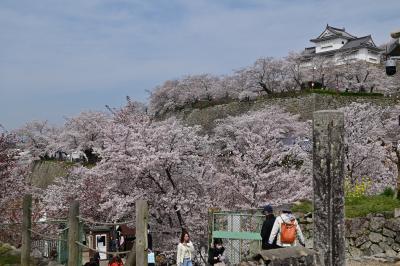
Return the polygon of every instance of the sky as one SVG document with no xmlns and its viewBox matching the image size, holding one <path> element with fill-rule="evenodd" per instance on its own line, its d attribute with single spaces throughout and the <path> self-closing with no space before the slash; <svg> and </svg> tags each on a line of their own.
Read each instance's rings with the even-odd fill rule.
<svg viewBox="0 0 400 266">
<path fill-rule="evenodd" d="M 150 91 L 167 80 L 180 78 L 186 75 L 209 73 L 219 75 L 231 74 L 233 70 L 251 65 L 257 58 L 269 56 L 284 57 L 291 51 L 300 51 L 312 45 L 309 40 L 319 35 L 328 24 L 335 27 L 345 27 L 348 32 L 357 36 L 371 35 L 377 46 L 390 40 L 389 33 L 400 28 L 400 0 L 377 1 L 373 0 L 230 0 L 34 0 L 0 0 L 0 124 L 8 130 L 17 128 L 32 120 L 47 120 L 51 123 L 62 124 L 65 118 L 77 115 L 83 111 L 106 111 L 105 105 L 120 107 L 126 103 L 126 96 L 147 103 Z"/>
</svg>

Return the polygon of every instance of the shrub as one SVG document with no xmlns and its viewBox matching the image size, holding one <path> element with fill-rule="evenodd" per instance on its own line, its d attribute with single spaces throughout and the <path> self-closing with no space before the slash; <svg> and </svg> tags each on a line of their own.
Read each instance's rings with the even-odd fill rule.
<svg viewBox="0 0 400 266">
<path fill-rule="evenodd" d="M 308 213 L 313 211 L 313 203 L 311 201 L 307 200 L 302 200 L 297 204 L 293 205 L 291 209 L 292 211 L 293 212 Z"/>
<path fill-rule="evenodd" d="M 381 93 L 377 93 L 359 92 L 352 92 L 338 91 L 330 89 L 308 89 L 307 91 L 314 93 L 321 94 L 335 95 L 348 96 L 358 96 L 377 97 L 382 97 L 385 96 Z"/>
<path fill-rule="evenodd" d="M 381 194 L 382 196 L 393 197 L 395 193 L 395 192 L 391 187 L 387 187 Z"/>
<path fill-rule="evenodd" d="M 350 180 L 350 178 L 346 176 L 345 181 L 345 196 L 349 198 L 358 198 L 366 196 L 368 191 L 371 186 L 371 180 L 369 177 L 365 177 L 359 178 L 355 180 Z"/>
<path fill-rule="evenodd" d="M 368 196 L 356 198 L 346 198 L 345 205 L 345 216 L 348 218 L 360 217 L 364 217 L 368 214 L 372 213 L 376 213 L 393 212 L 394 209 L 400 207 L 400 201 L 391 197 L 384 196 L 380 195 L 374 196 Z"/>
</svg>

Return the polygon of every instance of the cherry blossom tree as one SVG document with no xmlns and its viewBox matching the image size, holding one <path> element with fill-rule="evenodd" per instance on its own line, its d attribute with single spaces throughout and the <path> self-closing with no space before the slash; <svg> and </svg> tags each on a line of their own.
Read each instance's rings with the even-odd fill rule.
<svg viewBox="0 0 400 266">
<path fill-rule="evenodd" d="M 393 181 L 395 189 L 395 198 L 399 198 L 400 194 L 400 142 L 399 138 L 400 130 L 400 105 L 395 106 L 387 109 L 387 111 L 384 117 L 381 118 L 384 120 L 385 131 L 384 142 L 385 140 L 385 145 L 387 152 L 387 158 L 393 165 L 393 169 L 394 181 Z"/>
<path fill-rule="evenodd" d="M 231 117 L 221 121 L 215 129 L 215 135 L 213 139 L 213 144 L 217 158 L 218 178 L 214 179 L 213 188 L 217 188 L 213 194 L 217 196 L 219 204 L 231 209 L 239 207 L 257 207 L 266 203 L 285 203 L 304 198 L 308 198 L 311 192 L 310 155 L 302 149 L 296 142 L 309 135 L 307 123 L 297 121 L 298 117 L 283 111 L 280 107 L 272 106 L 260 111 L 243 115 L 238 117 Z M 224 189 L 223 193 L 219 192 Z"/>
<path fill-rule="evenodd" d="M 103 112 L 89 112 L 81 112 L 78 116 L 67 118 L 65 123 L 62 129 L 62 133 L 60 134 L 56 149 L 67 153 L 71 153 L 76 151 L 80 151 L 84 152 L 88 159 L 88 163 L 95 163 L 98 159 L 96 154 L 98 150 L 103 148 L 104 137 L 101 128 L 106 125 L 107 122 L 110 118 L 110 116 Z"/>
<path fill-rule="evenodd" d="M 151 92 L 149 108 L 150 113 L 157 115 L 162 114 L 168 111 L 174 111 L 183 107 L 194 104 L 200 101 L 210 101 L 216 99 L 216 92 L 221 88 L 219 85 L 219 77 L 208 74 L 202 74 L 200 75 L 190 75 L 178 80 L 169 80 L 160 86 L 157 87 Z"/>
<path fill-rule="evenodd" d="M 213 174 L 212 167 L 208 157 L 208 141 L 206 137 L 198 135 L 199 127 L 186 127 L 173 118 L 159 122 L 152 121 L 150 117 L 140 112 L 133 112 L 128 108 L 124 108 L 118 112 L 114 112 L 114 119 L 104 124 L 101 130 L 104 137 L 104 149 L 99 151 L 100 161 L 92 169 L 78 168 L 69 176 L 59 179 L 57 183 L 49 188 L 44 199 L 50 207 L 49 211 L 65 208 L 71 200 L 78 199 L 82 206 L 82 213 L 88 216 L 101 218 L 110 221 L 132 219 L 135 201 L 140 198 L 145 199 L 149 202 L 153 224 L 153 228 L 168 232 L 189 228 L 193 235 L 203 236 L 198 239 L 204 239 L 206 230 L 206 214 L 211 202 L 208 192 L 208 180 Z M 165 240 L 170 242 L 172 237 Z"/>
<path fill-rule="evenodd" d="M 18 146 L 24 153 L 24 157 L 32 161 L 47 158 L 52 156 L 57 149 L 58 138 L 60 134 L 60 128 L 51 125 L 46 121 L 32 121 L 20 128 L 15 131 L 15 134 L 18 138 L 17 142 Z"/>
<path fill-rule="evenodd" d="M 257 91 L 261 91 L 267 94 L 271 94 L 275 92 L 279 92 L 281 89 L 281 84 L 285 78 L 284 64 L 283 60 L 277 59 L 270 57 L 263 58 L 257 59 L 255 63 L 250 67 L 241 70 L 240 73 L 249 81 L 247 81 L 250 87 Z"/>
<path fill-rule="evenodd" d="M 99 164 L 97 168 L 115 173 L 115 183 L 109 188 L 116 193 L 116 199 L 118 202 L 118 195 L 131 196 L 134 189 L 137 197 L 144 197 L 148 199 L 157 217 L 165 216 L 162 221 L 171 227 L 176 226 L 185 227 L 191 224 L 188 218 L 193 218 L 205 211 L 199 210 L 199 200 L 206 205 L 205 176 L 208 170 L 206 157 L 207 139 L 196 134 L 200 128 L 188 128 L 181 125 L 174 119 L 161 122 L 121 125 L 114 125 L 111 135 L 107 138 L 106 148 L 101 154 L 104 159 L 104 163 Z M 120 216 L 126 214 L 115 212 L 111 207 L 116 206 L 117 201 L 109 205 L 111 215 Z"/>
<path fill-rule="evenodd" d="M 334 70 L 336 67 L 334 64 L 332 59 L 324 57 L 325 56 L 318 56 L 314 57 L 311 63 L 314 69 L 310 71 L 312 72 L 311 74 L 309 70 L 308 76 L 312 76 L 313 80 L 314 81 L 318 82 L 322 85 L 320 86 L 326 87 L 326 85 L 330 84 L 334 81 L 336 76 L 335 75 Z"/>
<path fill-rule="evenodd" d="M 26 173 L 27 169 L 25 165 L 18 161 L 18 150 L 16 149 L 15 136 L 7 132 L 0 132 L 0 191 L 1 189 L 0 198 L 0 211 L 2 215 L 0 217 L 0 223 L 11 224 L 21 222 L 21 214 L 22 216 L 21 208 L 22 198 L 28 187 L 25 181 Z M 10 225 L 0 231 L 0 240 L 12 243 L 17 245 L 20 241 L 18 237 L 20 229 L 19 226 L 14 226 Z"/>
<path fill-rule="evenodd" d="M 307 74 L 306 75 L 307 72 L 303 66 L 302 57 L 300 54 L 294 52 L 290 52 L 288 56 L 285 59 L 285 71 L 290 82 L 295 90 L 299 90 L 303 87 L 305 82 L 309 80 Z"/>
<path fill-rule="evenodd" d="M 2 192 L 0 196 L 0 205 L 3 211 L 3 207 L 7 206 L 7 201 L 11 200 L 12 196 L 9 195 L 19 191 L 15 191 L 14 183 L 12 179 L 13 175 L 12 176 L 12 171 L 16 164 L 15 160 L 16 152 L 14 146 L 15 144 L 10 135 L 5 133 L 1 133 L 0 136 L 0 180 L 1 178 L 0 187 Z"/>
<path fill-rule="evenodd" d="M 106 184 L 113 181 L 107 179 L 106 175 L 96 175 L 96 173 L 85 167 L 81 166 L 74 167 L 66 176 L 57 178 L 54 183 L 45 190 L 41 199 L 44 210 L 49 217 L 66 217 L 68 214 L 69 206 L 73 200 L 79 200 L 80 204 L 80 214 L 85 217 L 97 220 L 103 221 L 108 218 L 107 212 L 101 212 L 99 207 L 107 198 Z"/>
<path fill-rule="evenodd" d="M 356 60 L 346 59 L 344 65 L 339 67 L 343 74 L 343 87 L 349 90 L 359 92 L 369 92 L 371 93 L 377 91 L 382 92 L 386 94 L 393 89 L 394 85 L 394 78 L 386 75 L 383 67 L 381 68 L 375 64 L 372 64 L 365 61 L 360 60 Z"/>
<path fill-rule="evenodd" d="M 372 186 L 369 193 L 374 193 L 382 191 L 385 187 L 389 187 L 393 186 L 394 177 L 393 174 L 393 165 L 387 160 L 388 152 L 385 137 L 387 133 L 385 124 L 388 113 L 388 109 L 368 103 L 353 103 L 348 106 L 341 109 L 345 113 L 346 143 L 345 155 L 346 157 L 346 168 L 347 176 L 352 184 L 364 177 L 371 178 Z"/>
</svg>

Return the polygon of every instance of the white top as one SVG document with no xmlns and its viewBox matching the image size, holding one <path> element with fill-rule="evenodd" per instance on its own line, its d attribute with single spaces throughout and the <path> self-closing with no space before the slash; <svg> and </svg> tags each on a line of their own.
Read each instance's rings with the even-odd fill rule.
<svg viewBox="0 0 400 266">
<path fill-rule="evenodd" d="M 183 260 L 186 258 L 192 259 L 192 255 L 194 251 L 194 247 L 192 243 L 192 242 L 189 241 L 188 243 L 180 243 L 178 244 L 177 253 L 177 264 L 183 263 Z"/>
</svg>

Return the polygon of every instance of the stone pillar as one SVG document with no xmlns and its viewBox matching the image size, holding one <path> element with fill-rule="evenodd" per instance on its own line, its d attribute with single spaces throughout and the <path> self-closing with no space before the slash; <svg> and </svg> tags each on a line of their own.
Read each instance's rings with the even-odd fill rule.
<svg viewBox="0 0 400 266">
<path fill-rule="evenodd" d="M 70 207 L 69 213 L 68 228 L 69 226 L 68 233 L 68 266 L 78 266 L 79 260 L 79 248 L 76 242 L 80 240 L 79 237 L 79 218 L 78 220 L 79 212 L 79 202 L 77 201 L 73 201 Z"/>
<path fill-rule="evenodd" d="M 313 112 L 313 176 L 314 198 L 314 249 L 321 254 L 324 259 L 325 266 L 340 266 L 345 265 L 345 239 L 344 216 L 344 116 L 342 112 L 331 110 Z"/>
<path fill-rule="evenodd" d="M 23 210 L 22 231 L 22 236 L 21 257 L 21 264 L 22 266 L 26 266 L 30 265 L 31 242 L 31 217 L 32 209 L 31 211 L 32 205 L 32 195 L 28 194 L 24 196 L 23 201 Z"/>
</svg>

